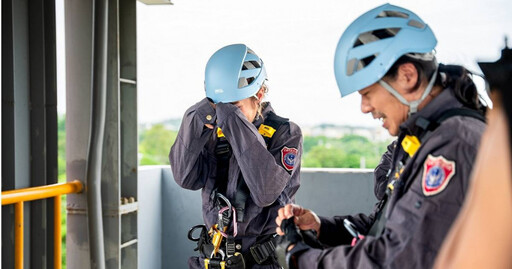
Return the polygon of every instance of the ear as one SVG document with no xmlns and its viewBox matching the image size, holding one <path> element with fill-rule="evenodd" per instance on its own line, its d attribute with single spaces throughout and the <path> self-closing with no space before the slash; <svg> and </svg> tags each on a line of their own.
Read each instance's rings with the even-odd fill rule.
<svg viewBox="0 0 512 269">
<path fill-rule="evenodd" d="M 264 87 L 261 87 L 257 93 L 256 94 L 258 101 L 261 102 L 264 95 L 265 90 Z"/>
<path fill-rule="evenodd" d="M 409 92 L 413 91 L 418 79 L 418 73 L 416 68 L 413 64 L 408 62 L 408 63 L 401 64 L 398 69 L 398 76 L 397 80 L 406 91 L 407 92 Z"/>
</svg>

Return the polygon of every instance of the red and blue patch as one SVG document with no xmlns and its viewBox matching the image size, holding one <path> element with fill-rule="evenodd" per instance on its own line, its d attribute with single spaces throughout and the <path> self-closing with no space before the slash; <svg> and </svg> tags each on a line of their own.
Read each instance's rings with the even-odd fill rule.
<svg viewBox="0 0 512 269">
<path fill-rule="evenodd" d="M 431 196 L 439 193 L 443 191 L 446 187 L 456 171 L 456 166 L 454 161 L 447 160 L 442 156 L 435 157 L 429 154 L 424 164 L 424 169 L 422 183 L 422 187 L 424 195 Z"/>
<path fill-rule="evenodd" d="M 293 170 L 295 163 L 296 156 L 298 151 L 296 148 L 289 148 L 285 146 L 285 147 L 282 148 L 281 153 L 281 160 L 284 168 L 289 171 Z"/>
</svg>

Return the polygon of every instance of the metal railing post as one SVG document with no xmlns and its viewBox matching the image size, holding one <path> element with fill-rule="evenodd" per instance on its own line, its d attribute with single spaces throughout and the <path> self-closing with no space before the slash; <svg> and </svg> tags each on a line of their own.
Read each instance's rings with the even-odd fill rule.
<svg viewBox="0 0 512 269">
<path fill-rule="evenodd" d="M 62 246 L 61 231 L 61 195 L 58 195 L 54 197 L 54 260 L 55 264 L 54 268 L 57 269 L 61 269 L 62 259 L 61 254 L 62 256 L 62 252 L 61 250 Z"/>
<path fill-rule="evenodd" d="M 23 227 L 24 223 L 23 218 L 23 201 L 22 201 L 15 203 L 15 257 L 15 268 L 18 269 L 23 269 L 23 247 L 24 249 L 23 240 L 24 242 Z"/>
<path fill-rule="evenodd" d="M 24 202 L 50 198 L 54 197 L 54 268 L 59 269 L 61 268 L 61 256 L 62 252 L 61 231 L 61 196 L 65 194 L 75 193 L 79 193 L 83 190 L 83 186 L 81 182 L 77 180 L 72 181 L 72 182 L 35 187 L 12 190 L 2 192 L 1 201 L 3 206 L 4 205 L 14 204 L 15 210 L 14 214 L 15 222 L 15 226 L 14 230 L 15 236 L 14 246 L 15 252 L 15 269 L 23 269 L 23 251 L 24 247 L 23 242 L 24 239 L 23 222 L 24 217 L 23 212 Z"/>
</svg>

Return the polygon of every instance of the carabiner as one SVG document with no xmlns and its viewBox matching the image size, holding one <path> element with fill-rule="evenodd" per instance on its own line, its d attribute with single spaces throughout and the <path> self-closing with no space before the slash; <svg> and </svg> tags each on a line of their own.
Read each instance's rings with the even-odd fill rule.
<svg viewBox="0 0 512 269">
<path fill-rule="evenodd" d="M 226 205 L 228 208 L 228 216 L 226 217 L 230 218 L 231 217 L 232 205 L 228 198 L 221 194 L 222 193 L 217 193 L 216 195 L 218 200 L 217 200 L 219 204 L 219 208 L 220 208 L 224 207 L 221 205 L 219 200 L 223 201 Z"/>
<path fill-rule="evenodd" d="M 359 240 L 364 239 L 365 236 L 359 233 L 356 226 L 350 221 L 348 219 L 344 219 L 343 224 L 344 222 L 344 226 L 347 230 L 353 237 L 353 239 L 351 243 L 351 246 L 354 246 Z"/>
<path fill-rule="evenodd" d="M 201 224 L 199 225 L 193 226 L 189 231 L 187 236 L 189 240 L 196 242 L 200 240 L 201 234 L 205 234 L 207 233 L 207 229 L 205 225 Z M 200 228 L 202 229 L 200 234 L 199 237 L 195 238 L 193 236 L 193 232 L 197 229 L 198 229 Z"/>
<path fill-rule="evenodd" d="M 221 257 L 221 260 L 224 260 L 225 258 L 225 254 L 222 249 L 219 249 L 217 253 L 220 253 Z M 216 256 L 216 253 L 212 252 L 210 256 L 210 259 L 215 258 L 216 258 L 217 254 Z"/>
</svg>

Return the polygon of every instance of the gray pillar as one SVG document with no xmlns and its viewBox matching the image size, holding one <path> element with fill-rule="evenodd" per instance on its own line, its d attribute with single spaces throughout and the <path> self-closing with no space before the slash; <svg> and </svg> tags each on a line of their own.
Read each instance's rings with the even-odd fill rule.
<svg viewBox="0 0 512 269">
<path fill-rule="evenodd" d="M 2 82 L 2 170 L 1 174 L 2 178 L 2 191 L 10 190 L 14 189 L 15 179 L 15 116 L 14 67 L 13 16 L 13 6 L 12 1 L 2 1 Z M 15 265 L 12 258 L 14 255 L 14 221 L 13 206 L 2 206 L 2 266 L 11 268 Z"/>
<path fill-rule="evenodd" d="M 50 184 L 57 182 L 57 119 L 56 106 L 55 11 L 54 0 L 14 1 L 2 1 L 2 128 L 2 191 Z M 42 268 L 53 267 L 53 210 L 46 210 L 53 202 L 35 201 L 24 205 L 24 258 L 24 265 L 31 268 Z M 2 207 L 2 250 L 3 266 L 9 267 L 13 265 L 13 206 Z"/>
<path fill-rule="evenodd" d="M 119 4 L 119 33 L 120 77 L 121 107 L 120 105 L 121 117 L 121 196 L 126 197 L 134 197 L 138 204 L 138 188 L 137 184 L 138 170 L 138 143 L 137 98 L 137 65 L 136 42 L 136 1 L 130 0 L 122 0 Z M 127 214 L 123 214 L 121 218 L 121 268 L 136 268 L 138 261 L 138 224 L 137 226 L 138 210 Z"/>
<path fill-rule="evenodd" d="M 30 111 L 30 150 L 31 154 L 30 175 L 30 186 L 40 186 L 57 183 L 57 138 L 56 83 L 55 4 L 53 0 L 35 0 L 29 2 L 28 14 L 29 46 Z M 54 266 L 53 255 L 53 201 L 50 199 L 31 202 L 30 207 L 30 250 L 31 268 L 50 268 Z"/>
<path fill-rule="evenodd" d="M 67 180 L 79 179 L 85 181 L 85 174 L 90 123 L 91 99 L 92 16 L 92 2 L 88 0 L 72 0 L 64 2 L 65 10 L 66 78 L 66 158 Z M 70 194 L 67 198 L 67 235 L 66 240 L 67 268 L 90 268 L 90 260 L 86 211 L 87 207 L 86 192 L 79 194 Z"/>
<path fill-rule="evenodd" d="M 109 0 L 107 83 L 107 110 L 102 158 L 103 158 L 101 181 L 106 268 L 135 268 L 137 264 L 137 203 L 121 204 L 120 197 L 134 197 L 137 201 L 137 127 L 136 48 L 136 0 Z M 65 1 L 66 32 L 67 114 L 67 176 L 69 180 L 77 178 L 82 180 L 85 176 L 90 117 L 91 81 L 91 33 L 92 1 Z M 68 196 L 67 264 L 69 268 L 89 268 L 89 245 L 87 232 L 86 199 L 84 194 Z"/>
</svg>

